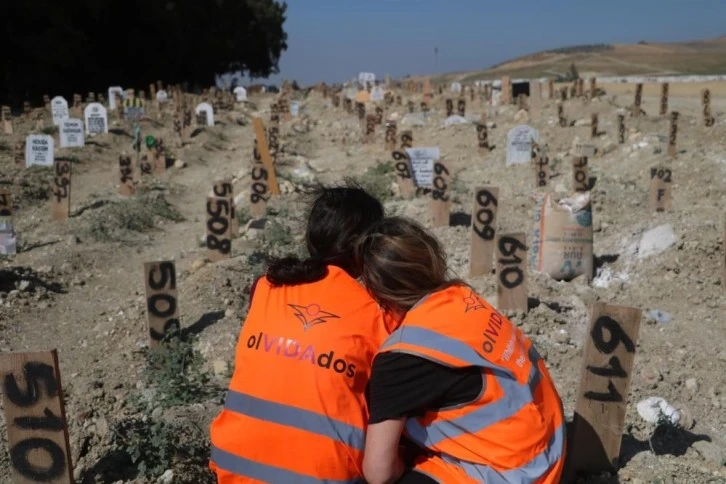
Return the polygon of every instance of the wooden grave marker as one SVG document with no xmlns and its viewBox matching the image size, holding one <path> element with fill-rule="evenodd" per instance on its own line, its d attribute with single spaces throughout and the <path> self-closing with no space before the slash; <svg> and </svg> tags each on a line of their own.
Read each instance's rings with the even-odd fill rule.
<svg viewBox="0 0 726 484">
<path fill-rule="evenodd" d="M 497 237 L 497 252 L 496 269 L 498 284 L 498 298 L 497 309 L 501 311 L 516 310 L 527 312 L 528 308 L 528 299 L 526 266 L 527 254 L 526 237 L 524 233 L 516 233 L 514 234 L 504 234 Z"/>
<path fill-rule="evenodd" d="M 5 353 L 0 355 L 0 374 L 3 384 L 2 396 L 8 437 L 9 463 L 13 483 L 20 484 L 48 483 L 53 484 L 70 484 L 74 483 L 69 436 L 63 397 L 57 350 L 53 350 L 43 352 Z"/>
<path fill-rule="evenodd" d="M 363 127 L 365 122 L 366 111 L 366 107 L 364 103 L 360 102 L 356 102 L 356 111 L 361 127 Z"/>
<path fill-rule="evenodd" d="M 434 176 L 433 181 L 432 198 L 430 204 L 431 221 L 432 227 L 436 227 L 449 226 L 451 200 L 449 184 L 450 180 L 450 174 L 444 163 L 440 160 L 435 160 L 433 166 Z"/>
<path fill-rule="evenodd" d="M 676 149 L 677 139 L 678 121 L 679 113 L 676 111 L 672 111 L 670 117 L 669 139 L 668 144 L 668 155 L 674 158 L 677 154 L 677 147 Z"/>
<path fill-rule="evenodd" d="M 382 125 L 383 123 L 384 111 L 382 107 L 380 106 L 376 106 L 375 109 L 375 124 L 378 125 Z"/>
<path fill-rule="evenodd" d="M 16 165 L 23 165 L 26 163 L 25 158 L 26 139 L 24 138 L 17 141 L 14 146 L 14 159 Z"/>
<path fill-rule="evenodd" d="M 392 157 L 394 161 L 394 168 L 396 172 L 397 181 L 399 186 L 399 190 L 402 198 L 407 199 L 411 197 L 415 191 L 415 188 L 413 180 L 411 162 L 409 157 L 404 148 L 397 150 L 392 151 Z"/>
<path fill-rule="evenodd" d="M 231 240 L 232 236 L 231 231 L 232 207 L 229 198 L 215 197 L 208 197 L 206 204 L 206 213 L 207 217 L 206 226 L 207 230 L 206 245 L 208 252 L 207 260 L 214 262 L 229 258 L 231 254 Z"/>
<path fill-rule="evenodd" d="M 660 115 L 663 116 L 667 115 L 669 96 L 669 83 L 661 83 L 660 110 Z"/>
<path fill-rule="evenodd" d="M 257 139 L 254 139 L 253 162 L 251 170 L 250 205 L 250 214 L 254 217 L 262 217 L 266 212 L 266 204 L 269 199 L 269 181 L 268 183 L 269 174 L 263 162 L 258 145 Z"/>
<path fill-rule="evenodd" d="M 590 99 L 596 97 L 597 89 L 597 80 L 595 76 L 591 76 L 589 80 L 590 83 L 589 96 Z"/>
<path fill-rule="evenodd" d="M 225 179 L 221 179 L 216 181 L 213 186 L 213 193 L 214 197 L 224 198 L 228 199 L 231 207 L 230 222 L 230 227 L 232 238 L 236 237 L 239 232 L 239 221 L 236 213 L 236 209 L 233 188 L 232 179 L 227 178 Z"/>
<path fill-rule="evenodd" d="M 642 94 L 643 90 L 643 84 L 639 82 L 636 86 L 634 99 L 633 112 L 633 116 L 639 117 L 641 113 Z"/>
<path fill-rule="evenodd" d="M 593 113 L 592 115 L 591 113 L 591 139 L 596 139 L 598 136 L 599 131 L 598 130 L 599 126 L 598 125 L 598 115 L 597 113 Z"/>
<path fill-rule="evenodd" d="M 711 127 L 715 124 L 715 120 L 712 114 L 710 100 L 711 102 L 710 89 L 703 89 L 701 93 L 702 106 L 703 112 L 703 121 L 705 127 Z"/>
<path fill-rule="evenodd" d="M 5 190 L 0 190 L 0 218 L 6 218 L 11 219 L 13 215 L 12 195 L 9 191 Z"/>
<path fill-rule="evenodd" d="M 625 115 L 623 114 L 619 114 L 617 115 L 618 125 L 618 143 L 620 144 L 624 144 L 625 140 Z"/>
<path fill-rule="evenodd" d="M 3 127 L 4 133 L 10 135 L 14 134 L 14 130 L 12 122 L 12 116 L 11 111 L 9 106 L 2 106 L 1 111 L 3 123 Z"/>
<path fill-rule="evenodd" d="M 554 100 L 555 96 L 555 84 L 554 79 L 549 78 L 548 83 L 548 97 L 550 100 Z"/>
<path fill-rule="evenodd" d="M 589 191 L 589 181 L 588 158 L 587 156 L 576 156 L 572 158 L 573 180 L 573 187 L 574 191 L 579 192 Z"/>
<path fill-rule="evenodd" d="M 491 273 L 493 269 L 494 245 L 496 230 L 496 218 L 498 203 L 499 188 L 487 186 L 475 188 L 472 218 L 471 252 L 470 261 L 470 276 L 473 277 Z"/>
<path fill-rule="evenodd" d="M 451 98 L 447 98 L 445 101 L 446 116 L 447 118 L 453 115 L 453 101 Z"/>
<path fill-rule="evenodd" d="M 661 212 L 671 210 L 672 190 L 672 169 L 662 166 L 658 166 L 650 168 L 649 210 L 653 211 Z"/>
<path fill-rule="evenodd" d="M 488 141 L 488 129 L 485 122 L 483 120 L 476 125 L 477 136 L 479 151 L 483 152 L 487 152 L 491 151 Z"/>
<path fill-rule="evenodd" d="M 280 195 L 280 191 L 276 176 L 276 175 L 265 136 L 263 121 L 259 118 L 255 117 L 253 121 L 257 143 L 257 148 L 259 151 L 262 162 L 267 171 L 267 176 L 269 192 L 273 195 Z"/>
<path fill-rule="evenodd" d="M 535 185 L 537 188 L 548 187 L 551 174 L 551 168 L 549 163 L 549 159 L 546 155 L 539 153 L 533 161 L 534 166 L 535 178 Z"/>
<path fill-rule="evenodd" d="M 173 261 L 158 261 L 144 263 L 144 273 L 147 308 L 147 314 L 149 333 L 149 347 L 154 348 L 171 332 L 180 330 L 178 296 L 175 265 Z"/>
<path fill-rule="evenodd" d="M 124 152 L 119 157 L 120 182 L 119 191 L 119 195 L 124 196 L 130 196 L 135 193 L 134 172 L 134 166 L 132 162 L 132 158 Z"/>
<path fill-rule="evenodd" d="M 70 160 L 56 160 L 54 163 L 54 187 L 51 205 L 51 214 L 53 220 L 65 220 L 69 218 L 70 210 L 71 184 L 71 170 L 72 164 Z"/>
<path fill-rule="evenodd" d="M 457 114 L 462 117 L 465 117 L 466 111 L 466 101 L 464 98 L 460 98 L 457 103 Z"/>
<path fill-rule="evenodd" d="M 408 148 L 412 148 L 413 146 L 413 134 L 411 130 L 405 130 L 401 132 L 401 145 L 400 145 L 402 149 Z"/>
<path fill-rule="evenodd" d="M 560 127 L 567 127 L 567 119 L 564 114 L 564 107 L 562 103 L 557 104 L 557 112 L 559 124 Z"/>
<path fill-rule="evenodd" d="M 386 121 L 385 138 L 385 149 L 388 151 L 392 151 L 395 149 L 397 134 L 397 125 L 396 121 Z"/>
<path fill-rule="evenodd" d="M 512 93 L 510 76 L 503 76 L 501 79 L 501 105 L 512 104 Z"/>
<path fill-rule="evenodd" d="M 587 340 L 585 344 L 581 377 L 575 411 L 572 436 L 568 441 L 568 473 L 574 474 L 581 470 L 590 474 L 617 470 L 624 425 L 629 390 L 641 316 L 641 309 L 611 305 L 600 302 L 593 304 Z"/>
<path fill-rule="evenodd" d="M 364 141 L 367 143 L 372 143 L 375 139 L 376 114 L 367 114 L 366 119 L 364 137 Z"/>
<path fill-rule="evenodd" d="M 408 113 L 414 113 L 415 109 L 415 103 L 411 100 L 407 101 Z"/>
</svg>

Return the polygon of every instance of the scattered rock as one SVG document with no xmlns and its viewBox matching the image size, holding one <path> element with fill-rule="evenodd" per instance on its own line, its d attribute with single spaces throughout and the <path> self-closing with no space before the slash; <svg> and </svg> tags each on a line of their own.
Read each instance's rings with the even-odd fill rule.
<svg viewBox="0 0 726 484">
<path fill-rule="evenodd" d="M 168 470 L 167 470 L 158 478 L 157 482 L 160 484 L 170 484 L 172 483 L 174 478 L 174 474 L 172 470 L 170 469 Z"/>
<path fill-rule="evenodd" d="M 638 248 L 638 258 L 643 259 L 660 253 L 666 250 L 676 243 L 678 239 L 673 230 L 671 224 L 664 224 L 649 230 L 642 234 Z"/>
<path fill-rule="evenodd" d="M 174 168 L 179 169 L 185 168 L 187 166 L 185 162 L 183 160 L 179 159 L 176 159 L 174 163 Z"/>
<path fill-rule="evenodd" d="M 695 378 L 690 378 L 685 381 L 685 387 L 693 394 L 697 393 L 699 388 L 699 384 Z"/>
</svg>

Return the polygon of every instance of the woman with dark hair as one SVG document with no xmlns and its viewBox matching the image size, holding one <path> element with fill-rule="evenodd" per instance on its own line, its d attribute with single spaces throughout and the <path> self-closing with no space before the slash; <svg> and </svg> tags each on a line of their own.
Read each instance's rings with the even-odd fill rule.
<svg viewBox="0 0 726 484">
<path fill-rule="evenodd" d="M 445 253 L 437 240 L 415 222 L 401 218 L 387 218 L 373 227 L 359 242 L 356 249 L 364 283 L 377 301 L 401 320 L 400 327 L 391 334 L 374 360 L 369 390 L 370 417 L 366 440 L 363 474 L 370 484 L 393 483 L 417 483 L 558 484 L 564 462 L 565 428 L 561 401 L 544 363 L 530 341 L 521 331 L 464 283 L 448 277 Z M 404 430 L 406 437 L 420 448 L 423 455 L 415 460 L 412 471 L 407 471 L 397 452 Z"/>
<path fill-rule="evenodd" d="M 311 208 L 305 235 L 310 258 L 303 260 L 289 256 L 273 262 L 265 275 L 256 282 L 248 313 L 237 345 L 234 370 L 224 408 L 211 425 L 212 456 L 210 464 L 220 484 L 234 484 L 260 481 L 273 483 L 358 482 L 362 479 L 364 436 L 368 415 L 365 391 L 369 379 L 372 360 L 381 344 L 394 328 L 375 302 L 356 279 L 360 274 L 353 253 L 354 241 L 369 227 L 383 218 L 383 208 L 380 202 L 359 187 L 319 189 Z"/>
</svg>

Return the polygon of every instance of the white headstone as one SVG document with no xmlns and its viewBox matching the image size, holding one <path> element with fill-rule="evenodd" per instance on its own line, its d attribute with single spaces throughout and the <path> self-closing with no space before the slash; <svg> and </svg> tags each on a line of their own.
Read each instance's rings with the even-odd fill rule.
<svg viewBox="0 0 726 484">
<path fill-rule="evenodd" d="M 361 86 L 366 87 L 369 83 L 372 87 L 375 83 L 376 77 L 374 73 L 366 72 L 360 72 L 358 76 L 358 81 Z"/>
<path fill-rule="evenodd" d="M 91 103 L 84 109 L 84 114 L 86 130 L 87 134 L 108 133 L 108 118 L 106 109 L 99 103 Z"/>
<path fill-rule="evenodd" d="M 406 148 L 406 151 L 411 161 L 411 166 L 413 173 L 413 179 L 416 186 L 425 187 L 432 187 L 433 183 L 434 173 L 433 175 L 434 162 L 440 158 L 440 149 L 437 147 L 417 147 L 415 148 Z"/>
<path fill-rule="evenodd" d="M 200 103 L 195 109 L 195 114 L 199 114 L 201 112 L 205 112 L 207 121 L 207 126 L 214 126 L 214 116 L 213 109 L 211 105 L 207 103 Z"/>
<path fill-rule="evenodd" d="M 156 94 L 156 100 L 159 102 L 164 102 L 168 101 L 168 94 L 166 90 L 158 90 Z"/>
<path fill-rule="evenodd" d="M 295 117 L 299 116 L 300 106 L 300 105 L 299 101 L 291 101 L 290 104 L 290 112 L 293 117 Z"/>
<path fill-rule="evenodd" d="M 83 122 L 79 119 L 70 118 L 62 121 L 60 127 L 59 133 L 60 141 L 60 148 L 81 147 L 85 146 L 85 135 Z"/>
<path fill-rule="evenodd" d="M 53 137 L 46 135 L 29 135 L 26 139 L 26 148 L 25 153 L 26 163 L 26 167 L 30 167 L 36 165 L 49 167 L 53 166 L 54 160 L 54 142 Z"/>
<path fill-rule="evenodd" d="M 247 101 L 247 91 L 244 87 L 240 86 L 237 86 L 233 91 L 236 97 L 236 101 L 239 102 L 243 102 Z"/>
<path fill-rule="evenodd" d="M 118 86 L 113 86 L 108 88 L 109 109 L 114 110 L 116 109 L 116 98 L 125 99 L 126 95 L 125 91 L 122 87 Z"/>
<path fill-rule="evenodd" d="M 370 96 L 370 100 L 376 102 L 380 102 L 384 100 L 385 92 L 384 94 L 384 89 L 380 86 L 374 86 L 371 90 Z"/>
<path fill-rule="evenodd" d="M 532 141 L 539 141 L 539 132 L 528 125 L 520 125 L 513 128 L 508 132 L 507 139 L 507 144 L 506 165 L 525 164 L 531 162 L 531 155 Z"/>
<path fill-rule="evenodd" d="M 69 117 L 69 113 L 68 102 L 64 98 L 60 96 L 55 96 L 51 101 L 51 108 L 52 112 L 53 124 L 57 126 L 60 125 L 61 121 Z"/>
<path fill-rule="evenodd" d="M 460 93 L 462 89 L 462 87 L 460 83 L 458 82 L 453 82 L 450 87 L 450 90 L 453 92 Z"/>
</svg>

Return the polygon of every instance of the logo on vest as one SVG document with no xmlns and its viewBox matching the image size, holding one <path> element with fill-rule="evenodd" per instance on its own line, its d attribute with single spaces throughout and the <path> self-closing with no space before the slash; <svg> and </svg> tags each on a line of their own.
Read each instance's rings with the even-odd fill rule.
<svg viewBox="0 0 726 484">
<path fill-rule="evenodd" d="M 469 296 L 465 297 L 463 300 L 466 305 L 465 313 L 471 311 L 469 310 L 474 310 L 485 309 L 486 307 L 483 302 L 474 291 L 470 291 Z"/>
<path fill-rule="evenodd" d="M 306 306 L 292 304 L 288 304 L 294 311 L 295 315 L 301 322 L 305 331 L 306 331 L 315 325 L 323 323 L 331 319 L 336 319 L 341 317 L 332 313 L 321 310 L 320 305 L 312 303 Z"/>
<path fill-rule="evenodd" d="M 348 363 L 344 358 L 336 358 L 335 350 L 321 351 L 311 344 L 304 347 L 298 341 L 282 336 L 276 336 L 261 332 L 257 335 L 251 335 L 247 341 L 247 348 L 268 353 L 273 353 L 278 356 L 311 364 L 327 370 L 331 370 L 339 374 L 343 374 L 350 378 L 354 378 L 356 373 L 356 368 L 355 364 Z"/>
</svg>

